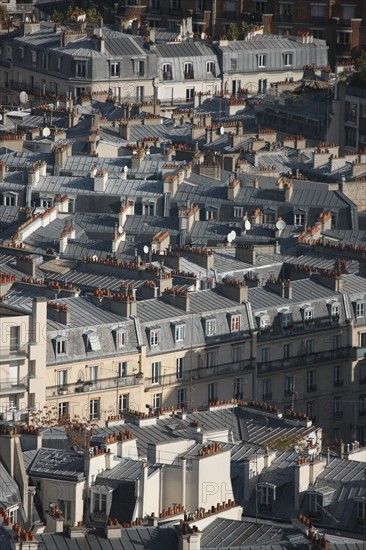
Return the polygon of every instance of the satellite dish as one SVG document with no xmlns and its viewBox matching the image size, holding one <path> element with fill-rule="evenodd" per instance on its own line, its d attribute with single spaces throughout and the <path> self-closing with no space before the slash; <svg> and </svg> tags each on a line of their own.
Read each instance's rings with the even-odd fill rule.
<svg viewBox="0 0 366 550">
<path fill-rule="evenodd" d="M 228 243 L 231 243 L 233 240 L 232 233 L 230 233 L 227 235 L 227 239 Z"/>
<path fill-rule="evenodd" d="M 26 104 L 28 101 L 28 94 L 24 91 L 22 91 L 19 96 L 19 99 L 22 104 Z"/>
<path fill-rule="evenodd" d="M 233 242 L 233 239 L 234 241 L 237 235 L 235 230 L 232 230 L 230 234 Z"/>
<path fill-rule="evenodd" d="M 133 155 L 137 155 L 137 151 L 135 149 L 133 152 Z"/>
<path fill-rule="evenodd" d="M 149 248 L 146 244 L 143 248 L 144 253 L 147 254 L 149 252 Z"/>
<path fill-rule="evenodd" d="M 118 232 L 121 234 L 123 231 L 123 227 L 120 225 L 118 228 Z"/>
<path fill-rule="evenodd" d="M 3 117 L 0 113 L 0 123 L 2 121 Z"/>
<path fill-rule="evenodd" d="M 123 168 L 123 170 L 126 174 L 128 172 L 128 168 L 126 164 Z"/>
<path fill-rule="evenodd" d="M 147 150 L 146 151 L 146 155 L 150 155 L 151 154 L 149 149 Z"/>
<path fill-rule="evenodd" d="M 278 230 L 282 230 L 286 227 L 286 223 L 282 220 L 278 220 L 276 223 L 276 227 Z"/>
<path fill-rule="evenodd" d="M 251 224 L 249 220 L 246 220 L 245 223 L 245 230 L 250 230 L 251 228 Z"/>
<path fill-rule="evenodd" d="M 44 129 L 43 127 L 42 134 L 45 138 L 46 137 L 50 136 L 51 133 L 50 128 L 46 127 Z"/>
<path fill-rule="evenodd" d="M 98 260 L 98 256 L 97 255 L 93 255 L 92 259 L 94 260 L 92 261 L 97 261 Z"/>
<path fill-rule="evenodd" d="M 223 135 L 224 135 L 225 131 L 224 127 L 222 125 L 220 128 L 220 134 Z"/>
</svg>

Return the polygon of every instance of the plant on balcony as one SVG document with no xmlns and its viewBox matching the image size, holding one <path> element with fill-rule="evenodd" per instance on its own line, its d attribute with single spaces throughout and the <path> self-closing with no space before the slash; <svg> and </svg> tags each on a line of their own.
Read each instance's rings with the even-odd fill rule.
<svg viewBox="0 0 366 550">
<path fill-rule="evenodd" d="M 140 371 L 136 374 L 136 378 L 138 379 L 142 379 L 143 377 L 143 373 L 144 372 Z"/>
<path fill-rule="evenodd" d="M 58 388 L 58 394 L 63 395 L 67 394 L 67 387 L 62 387 Z"/>
</svg>

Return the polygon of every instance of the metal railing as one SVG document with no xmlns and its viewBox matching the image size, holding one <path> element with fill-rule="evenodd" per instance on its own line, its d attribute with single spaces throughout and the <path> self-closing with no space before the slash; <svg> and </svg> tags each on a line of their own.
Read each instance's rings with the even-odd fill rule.
<svg viewBox="0 0 366 550">
<path fill-rule="evenodd" d="M 11 393 L 19 393 L 23 392 L 27 390 L 27 383 L 28 377 L 26 376 L 17 380 L 9 378 L 0 379 L 0 395 L 3 395 Z"/>
<path fill-rule="evenodd" d="M 303 367 L 310 364 L 313 365 L 326 362 L 349 358 L 350 360 L 352 357 L 352 347 L 343 347 L 337 349 L 311 353 L 307 354 L 305 353 L 287 358 L 272 361 L 258 362 L 258 372 L 266 372 L 283 368 Z"/>
<path fill-rule="evenodd" d="M 65 384 L 61 386 L 51 386 L 46 389 L 46 398 L 55 397 L 77 393 L 85 393 L 103 390 L 108 390 L 124 388 L 125 387 L 139 385 L 143 383 L 143 379 L 137 375 L 129 375 L 122 377 L 115 377 L 100 379 L 93 381 L 87 381 Z"/>
<path fill-rule="evenodd" d="M 198 380 L 206 379 L 230 374 L 234 375 L 249 369 L 253 368 L 253 363 L 251 359 L 239 361 L 233 363 L 225 363 L 209 367 L 203 366 L 195 369 L 191 369 L 183 372 L 181 376 L 177 377 L 176 373 L 170 373 L 166 374 L 164 371 L 164 366 L 160 367 L 163 374 L 157 377 L 145 377 L 145 383 L 147 386 L 162 385 L 168 385 L 173 384 L 178 381 L 180 382 L 191 382 Z M 153 383 L 153 379 L 158 381 Z"/>
</svg>

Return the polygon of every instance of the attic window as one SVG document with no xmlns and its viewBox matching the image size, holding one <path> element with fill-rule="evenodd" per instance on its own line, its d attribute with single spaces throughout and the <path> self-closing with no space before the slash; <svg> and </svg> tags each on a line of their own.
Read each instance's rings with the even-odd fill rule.
<svg viewBox="0 0 366 550">
<path fill-rule="evenodd" d="M 303 319 L 306 324 L 312 324 L 313 322 L 313 308 L 309 306 L 307 306 L 303 308 Z"/>
<path fill-rule="evenodd" d="M 86 335 L 87 337 L 87 351 L 93 351 L 93 352 L 102 350 L 101 349 L 101 347 L 99 337 L 97 333 L 95 332 L 90 332 Z"/>
<path fill-rule="evenodd" d="M 59 338 L 55 339 L 55 347 L 56 355 L 62 355 L 67 353 L 67 340 L 63 338 Z"/>
<path fill-rule="evenodd" d="M 273 502 L 276 500 L 276 486 L 271 484 L 262 484 L 264 485 L 259 485 L 260 493 L 260 499 L 262 510 L 269 511 L 271 511 Z"/>
<path fill-rule="evenodd" d="M 205 322 L 205 333 L 206 337 L 208 336 L 212 336 L 216 334 L 217 327 L 216 324 L 216 319 L 206 319 Z"/>
<path fill-rule="evenodd" d="M 291 327 L 292 325 L 292 314 L 289 312 L 284 312 L 282 313 L 281 314 L 282 328 L 285 329 L 287 329 Z"/>
<path fill-rule="evenodd" d="M 158 346 L 160 342 L 160 329 L 150 329 L 149 337 L 150 347 L 154 346 Z"/>
<path fill-rule="evenodd" d="M 331 304 L 330 308 L 330 312 L 332 320 L 339 320 L 340 316 L 340 304 L 337 302 L 335 302 Z"/>
<path fill-rule="evenodd" d="M 123 348 L 126 346 L 127 342 L 127 332 L 124 328 L 120 328 L 115 331 L 116 344 L 116 348 L 119 349 Z"/>
<path fill-rule="evenodd" d="M 357 509 L 356 507 L 357 513 L 356 511 L 357 516 L 357 520 L 359 523 L 363 523 L 366 519 L 366 501 L 364 497 L 359 500 L 356 501 L 356 503 Z"/>
<path fill-rule="evenodd" d="M 365 316 L 365 302 L 359 300 L 355 302 L 355 308 L 356 318 L 361 318 Z"/>
<path fill-rule="evenodd" d="M 186 325 L 184 324 L 176 324 L 178 325 L 174 325 L 175 341 L 176 342 L 182 341 L 185 339 L 186 331 Z"/>
<path fill-rule="evenodd" d="M 320 517 L 323 504 L 323 495 L 315 493 L 309 493 L 309 515 L 312 517 Z"/>
<path fill-rule="evenodd" d="M 236 332 L 240 330 L 240 315 L 235 314 L 231 314 L 233 315 L 230 315 L 230 328 L 231 332 Z"/>
<path fill-rule="evenodd" d="M 262 331 L 265 331 L 270 329 L 270 317 L 266 314 L 261 314 L 257 316 L 257 320 L 258 326 Z"/>
</svg>

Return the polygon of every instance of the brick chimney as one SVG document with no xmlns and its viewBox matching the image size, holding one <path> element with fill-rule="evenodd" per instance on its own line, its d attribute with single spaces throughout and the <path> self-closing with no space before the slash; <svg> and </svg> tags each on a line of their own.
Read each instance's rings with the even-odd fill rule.
<svg viewBox="0 0 366 550">
<path fill-rule="evenodd" d="M 244 281 L 240 281 L 236 279 L 232 279 L 226 278 L 221 283 L 217 283 L 216 286 L 217 291 L 222 295 L 236 302 L 241 303 L 248 300 L 248 287 Z"/>
</svg>

